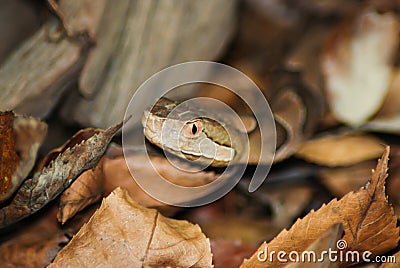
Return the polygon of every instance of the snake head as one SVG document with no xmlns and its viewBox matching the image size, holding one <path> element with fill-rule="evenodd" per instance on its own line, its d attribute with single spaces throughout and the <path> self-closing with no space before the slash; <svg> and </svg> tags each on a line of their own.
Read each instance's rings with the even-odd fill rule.
<svg viewBox="0 0 400 268">
<path fill-rule="evenodd" d="M 177 102 L 164 98 L 160 98 L 152 108 L 145 111 L 142 119 L 142 123 L 144 130 L 144 134 L 150 142 L 167 151 L 175 155 L 188 160 L 195 160 L 202 164 L 210 164 L 213 166 L 226 166 L 232 161 L 235 156 L 235 151 L 232 147 L 231 138 L 223 125 L 212 119 L 200 117 L 201 113 L 193 107 L 188 107 L 183 104 L 181 105 Z"/>
</svg>

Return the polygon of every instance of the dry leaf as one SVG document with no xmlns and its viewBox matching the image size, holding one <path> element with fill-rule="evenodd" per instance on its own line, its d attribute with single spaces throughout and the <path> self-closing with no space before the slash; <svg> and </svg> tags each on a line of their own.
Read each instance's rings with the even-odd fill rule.
<svg viewBox="0 0 400 268">
<path fill-rule="evenodd" d="M 59 147 L 52 150 L 45 156 L 35 168 L 35 172 L 39 172 L 52 161 L 53 161 L 62 153 L 68 149 L 80 144 L 83 140 L 86 140 L 90 138 L 101 131 L 103 130 L 92 128 L 85 128 L 87 129 L 82 129 L 75 133 L 72 137 Z"/>
<path fill-rule="evenodd" d="M 57 203 L 53 203 L 44 208 L 41 212 L 33 216 L 26 221 L 22 221 L 18 224 L 20 228 L 4 229 L 0 231 L 0 259 L 1 267 L 28 267 L 32 268 L 36 267 L 41 268 L 47 266 L 53 261 L 60 249 L 68 243 L 71 237 L 79 231 L 79 230 L 90 218 L 94 214 L 96 207 L 92 206 L 83 212 L 77 215 L 66 224 L 62 226 L 55 220 L 58 209 Z"/>
<path fill-rule="evenodd" d="M 352 165 L 363 161 L 372 159 L 380 156 L 384 150 L 383 142 L 371 135 L 351 133 L 325 136 L 304 142 L 296 153 L 297 157 L 302 158 L 310 162 L 331 167 Z"/>
<path fill-rule="evenodd" d="M 94 169 L 91 169 L 84 172 L 73 182 L 69 188 L 64 191 L 60 197 L 60 201 L 59 210 L 57 216 L 57 220 L 63 224 L 69 219 L 73 217 L 74 215 L 88 206 L 100 200 L 103 196 L 103 183 L 104 179 L 103 168 L 103 157 L 98 163 Z"/>
<path fill-rule="evenodd" d="M 301 38 L 295 48 L 288 56 L 285 63 L 286 68 L 293 71 L 299 71 L 302 75 L 302 79 L 307 86 L 315 90 L 321 90 L 322 78 L 321 68 L 319 66 L 319 57 L 315 56 L 321 54 L 322 46 L 328 32 L 328 25 L 316 25 L 310 28 Z"/>
<path fill-rule="evenodd" d="M 124 157 L 120 157 L 112 159 L 106 157 L 104 160 L 104 165 L 103 167 L 105 179 L 104 180 L 104 191 L 105 195 L 110 194 L 114 190 L 119 187 L 121 187 L 128 190 L 131 196 L 138 202 L 142 205 L 146 207 L 163 207 L 166 205 L 153 198 L 143 191 L 132 177 L 132 176 L 126 164 Z"/>
<path fill-rule="evenodd" d="M 343 225 L 340 223 L 334 225 L 330 228 L 312 243 L 305 251 L 311 252 L 315 252 L 316 256 L 321 256 L 322 252 L 326 251 L 327 253 L 329 249 L 336 249 L 337 243 L 343 233 Z M 323 268 L 327 267 L 332 268 L 339 267 L 339 262 L 334 262 L 330 261 L 327 254 L 324 257 L 323 261 L 320 261 L 312 263 L 307 263 L 307 267 L 319 267 Z M 304 267 L 304 263 L 300 262 L 292 263 L 286 266 L 289 268 L 295 268 L 300 267 L 298 268 Z"/>
<path fill-rule="evenodd" d="M 61 229 L 55 220 L 56 206 L 46 207 L 46 211 L 31 221 L 25 223 L 23 228 L 14 229 L 13 231 L 1 234 L 0 255 L 0 259 L 1 267 L 22 267 L 39 268 L 47 266 L 56 256 L 58 251 L 62 248 L 62 244 L 67 243 L 69 240 L 65 234 L 65 230 Z"/>
<path fill-rule="evenodd" d="M 98 266 L 111 267 L 164 267 L 168 266 L 177 267 L 212 267 L 212 259 L 209 241 L 201 231 L 199 227 L 188 222 L 166 218 L 153 209 L 148 209 L 141 206 L 129 196 L 128 191 L 118 188 L 104 200 L 99 210 L 94 214 L 90 220 L 77 234 L 66 247 L 61 250 L 50 267 L 62 267 L 66 266 L 85 267 L 94 267 Z"/>
<path fill-rule="evenodd" d="M 280 161 L 292 155 L 298 148 L 304 137 L 303 134 L 303 129 L 306 119 L 307 113 L 306 108 L 300 96 L 291 90 L 285 88 L 275 99 L 272 107 L 276 124 L 280 125 L 285 134 L 280 134 L 279 128 L 277 128 L 277 150 L 273 161 Z"/>
<path fill-rule="evenodd" d="M 8 199 L 18 188 L 34 166 L 36 160 L 37 152 L 47 133 L 47 125 L 38 119 L 16 115 L 12 112 L 0 112 L 0 169 L 0 203 L 3 201 Z"/>
<path fill-rule="evenodd" d="M 335 197 L 341 197 L 352 191 L 355 191 L 364 185 L 365 185 L 369 178 L 372 170 L 375 166 L 375 161 L 368 161 L 347 167 L 331 169 L 326 170 L 322 170 L 318 175 L 321 179 L 322 185 L 323 183 Z"/>
<path fill-rule="evenodd" d="M 94 167 L 104 153 L 109 143 L 114 135 L 121 127 L 122 123 L 104 130 L 98 129 L 93 131 L 93 135 L 86 139 L 75 135 L 71 140 L 77 143 L 70 146 L 72 147 L 67 147 L 53 160 L 49 163 L 40 171 L 36 172 L 32 178 L 26 180 L 8 205 L 0 209 L 0 228 L 3 228 L 32 214 L 37 211 L 57 196 L 64 190 L 84 171 Z"/>
<path fill-rule="evenodd" d="M 322 59 L 322 70 L 325 76 L 331 109 L 336 118 L 342 122 L 352 125 L 359 125 L 363 123 L 371 116 L 378 111 L 384 99 L 391 81 L 391 65 L 394 60 L 394 54 L 398 45 L 399 24 L 395 15 L 390 13 L 380 14 L 376 11 L 366 10 L 357 17 L 354 22 L 347 22 L 342 25 L 327 43 L 325 52 Z"/>
<path fill-rule="evenodd" d="M 375 255 L 383 253 L 397 246 L 399 238 L 399 228 L 396 226 L 397 220 L 394 214 L 393 208 L 387 201 L 385 191 L 385 181 L 387 177 L 387 168 L 389 152 L 389 147 L 387 147 L 382 157 L 379 161 L 375 171 L 373 171 L 371 179 L 367 185 L 356 192 L 349 193 L 340 200 L 334 199 L 326 205 L 323 205 L 318 211 L 312 211 L 302 219 L 297 220 L 293 226 L 288 230 L 283 230 L 277 237 L 267 244 L 269 250 L 277 252 L 281 250 L 286 252 L 287 254 L 292 251 L 302 252 L 314 241 L 318 238 L 329 228 L 334 224 L 342 223 L 344 228 L 344 236 L 341 238 L 347 242 L 346 250 L 350 250 L 362 252 L 369 250 Z M 262 263 L 258 261 L 257 256 L 258 250 L 249 260 L 245 260 L 241 267 L 265 267 L 268 263 Z M 279 265 L 275 257 L 273 265 Z M 265 245 L 261 245 L 259 250 L 264 250 Z"/>
<path fill-rule="evenodd" d="M 160 202 L 150 196 L 140 188 L 132 176 L 127 166 L 126 161 L 129 161 L 131 168 L 135 169 L 138 176 L 151 180 L 152 178 L 147 174 L 154 174 L 148 171 L 156 169 L 158 173 L 166 179 L 175 184 L 188 187 L 192 187 L 204 185 L 218 178 L 218 174 L 213 171 L 202 171 L 194 173 L 179 169 L 173 165 L 164 157 L 156 155 L 150 155 L 148 156 L 142 153 L 132 153 L 125 158 L 121 156 L 111 159 L 106 157 L 104 163 L 105 185 L 105 192 L 106 194 L 118 187 L 123 187 L 127 189 L 135 200 L 146 207 L 156 207 L 164 212 L 170 212 L 172 207 Z M 152 164 L 149 163 L 148 158 L 149 157 L 152 163 Z M 154 185 L 154 187 L 158 187 L 158 185 Z"/>
</svg>

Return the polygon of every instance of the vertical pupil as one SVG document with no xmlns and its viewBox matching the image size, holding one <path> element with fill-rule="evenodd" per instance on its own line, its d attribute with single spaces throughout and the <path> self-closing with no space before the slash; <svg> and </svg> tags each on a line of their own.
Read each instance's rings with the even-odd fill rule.
<svg viewBox="0 0 400 268">
<path fill-rule="evenodd" d="M 194 136 L 197 132 L 197 128 L 196 124 L 193 124 L 192 127 L 192 133 Z"/>
</svg>

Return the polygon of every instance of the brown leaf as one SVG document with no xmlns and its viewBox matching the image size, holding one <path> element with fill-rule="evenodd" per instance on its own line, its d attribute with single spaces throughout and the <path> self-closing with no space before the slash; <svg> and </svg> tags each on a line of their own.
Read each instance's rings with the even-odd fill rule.
<svg viewBox="0 0 400 268">
<path fill-rule="evenodd" d="M 0 209 L 0 228 L 3 228 L 34 213 L 56 197 L 64 190 L 84 171 L 93 168 L 97 163 L 105 151 L 114 134 L 122 127 L 122 122 L 118 125 L 111 127 L 106 130 L 96 129 L 92 137 L 80 139 L 75 135 L 72 140 L 80 142 L 66 148 L 53 160 L 40 171 L 36 172 L 34 176 L 23 183 L 14 197 L 8 205 Z"/>
<path fill-rule="evenodd" d="M 371 171 L 375 166 L 375 161 L 366 161 L 358 164 L 346 167 L 324 170 L 323 170 L 318 174 L 321 179 L 322 185 L 323 183 L 335 197 L 341 197 L 352 191 L 355 191 L 361 187 L 366 184 L 370 175 Z"/>
<path fill-rule="evenodd" d="M 383 143 L 382 141 L 372 135 L 351 133 L 325 136 L 310 140 L 302 144 L 302 145 L 296 153 L 297 157 L 302 158 L 310 162 L 331 167 L 352 165 L 363 161 L 373 159 L 380 156 L 384 150 Z"/>
<path fill-rule="evenodd" d="M 331 109 L 336 118 L 342 122 L 352 125 L 359 125 L 364 122 L 372 115 L 377 112 L 383 101 L 388 89 L 391 79 L 391 65 L 394 60 L 394 54 L 398 45 L 399 24 L 395 15 L 390 13 L 380 14 L 374 10 L 367 9 L 360 13 L 353 22 L 344 22 L 337 30 L 328 41 L 322 59 L 322 70 L 325 76 Z"/>
<path fill-rule="evenodd" d="M 79 231 L 79 230 L 90 218 L 94 214 L 96 207 L 92 206 L 76 216 L 66 224 L 62 226 L 55 220 L 58 209 L 57 203 L 52 203 L 46 207 L 27 221 L 23 221 L 17 224 L 23 228 L 13 228 L 12 231 L 6 229 L 0 230 L 0 259 L 1 267 L 28 267 L 32 268 L 36 267 L 41 268 L 50 264 L 56 256 L 59 250 L 69 242 L 70 238 Z"/>
<path fill-rule="evenodd" d="M 12 111 L 0 112 L 0 152 L 1 156 L 0 161 L 0 203 L 10 197 L 18 188 L 30 172 L 36 161 L 37 151 L 42 143 L 47 133 L 47 125 L 38 119 L 16 115 Z"/>
<path fill-rule="evenodd" d="M 301 38 L 298 42 L 294 50 L 288 56 L 286 60 L 285 65 L 289 70 L 297 71 L 301 71 L 303 80 L 305 84 L 315 90 L 321 90 L 321 84 L 322 76 L 321 69 L 319 65 L 319 57 L 316 57 L 316 55 L 320 55 L 324 39 L 326 39 L 326 36 L 329 31 L 327 25 L 320 25 L 316 24 L 307 31 Z"/>
<path fill-rule="evenodd" d="M 274 117 L 277 125 L 282 127 L 277 127 L 277 150 L 273 161 L 280 161 L 292 155 L 298 148 L 303 139 L 303 129 L 306 118 L 306 109 L 299 95 L 291 90 L 283 90 L 278 97 L 274 99 L 274 105 L 271 107 L 274 111 Z M 280 134 L 280 129 L 283 129 L 284 134 Z"/>
<path fill-rule="evenodd" d="M 129 161 L 130 167 L 136 170 L 136 174 L 151 181 L 152 177 L 147 174 L 154 174 L 154 172 L 149 172 L 149 170 L 155 170 L 168 181 L 181 186 L 192 187 L 204 185 L 218 178 L 218 174 L 213 171 L 209 171 L 191 172 L 179 169 L 173 165 L 164 157 L 150 154 L 149 156 L 141 153 L 133 153 L 125 157 L 119 156 L 112 159 L 106 157 L 104 162 L 105 184 L 105 192 L 106 194 L 118 187 L 123 187 L 127 189 L 135 200 L 145 207 L 156 207 L 164 212 L 170 212 L 172 207 L 167 205 L 153 198 L 141 189 L 132 176 L 127 166 L 126 162 Z M 159 187 L 156 183 L 153 187 Z M 150 159 L 151 163 L 147 160 Z"/>
<path fill-rule="evenodd" d="M 62 267 L 66 266 L 87 267 L 103 266 L 118 267 L 164 267 L 168 266 L 177 267 L 211 267 L 212 258 L 209 241 L 201 231 L 199 227 L 188 222 L 166 218 L 153 209 L 148 209 L 141 206 L 129 196 L 128 191 L 118 188 L 104 200 L 99 210 L 94 214 L 90 220 L 77 234 L 66 247 L 61 250 L 50 267 Z"/>
<path fill-rule="evenodd" d="M 60 154 L 68 149 L 80 144 L 83 141 L 88 139 L 94 135 L 99 132 L 99 129 L 91 128 L 88 128 L 80 130 L 76 133 L 68 140 L 65 143 L 49 152 L 40 162 L 35 168 L 35 172 L 39 172 L 52 161 L 56 159 Z"/>
<path fill-rule="evenodd" d="M 69 240 L 65 234 L 65 231 L 61 229 L 55 220 L 56 206 L 46 207 L 46 211 L 37 217 L 25 224 L 23 228 L 16 229 L 6 234 L 2 234 L 1 237 L 3 241 L 0 245 L 0 262 L 2 267 L 44 267 L 51 263 L 61 248 L 63 243 L 67 243 Z"/>
<path fill-rule="evenodd" d="M 100 200 L 103 196 L 103 182 L 104 178 L 103 169 L 103 157 L 98 163 L 94 169 L 91 169 L 84 172 L 73 182 L 69 188 L 64 191 L 60 197 L 60 201 L 59 210 L 57 214 L 57 220 L 63 224 L 69 219 L 73 217 L 74 215 L 88 206 Z"/>
<path fill-rule="evenodd" d="M 343 225 L 339 223 L 334 225 L 330 228 L 317 239 L 308 247 L 307 247 L 306 251 L 315 253 L 315 256 L 321 256 L 323 251 L 327 252 L 330 249 L 337 249 L 337 242 L 343 234 Z M 313 260 L 313 255 L 310 255 L 310 263 L 307 263 L 307 267 L 322 267 L 320 268 L 328 267 L 332 268 L 339 267 L 339 262 L 333 262 L 329 259 L 327 253 L 324 257 L 323 261 L 317 261 L 319 262 Z M 304 267 L 304 262 L 295 262 L 297 263 L 292 263 L 286 266 L 291 268 L 300 267 L 298 268 Z"/>
<path fill-rule="evenodd" d="M 355 250 L 360 252 L 368 250 L 375 254 L 383 253 L 397 246 L 399 238 L 399 229 L 396 225 L 397 221 L 392 206 L 388 204 L 385 193 L 385 181 L 387 177 L 387 169 L 389 150 L 388 146 L 373 173 L 371 179 L 367 185 L 356 192 L 351 192 L 338 201 L 334 199 L 326 205 L 323 205 L 318 211 L 312 211 L 302 219 L 297 220 L 289 231 L 283 230 L 277 237 L 267 244 L 268 248 L 276 252 L 282 250 L 286 252 L 294 251 L 301 252 L 304 250 L 323 233 L 334 224 L 338 223 L 342 223 L 344 228 L 344 236 L 341 238 L 347 242 L 346 250 Z M 257 251 L 249 260 L 245 260 L 241 267 L 265 267 L 267 263 L 262 263 L 257 260 Z M 273 265 L 279 265 L 275 257 Z M 263 250 L 264 244 L 258 249 Z"/>
<path fill-rule="evenodd" d="M 104 173 L 105 177 L 104 182 L 104 189 L 105 195 L 110 194 L 114 190 L 119 187 L 121 187 L 128 190 L 133 199 L 138 202 L 142 205 L 146 207 L 157 207 L 157 208 L 165 206 L 165 204 L 153 198 L 143 191 L 133 178 L 126 164 L 124 157 L 120 157 L 112 159 L 106 157 L 104 160 Z"/>
</svg>

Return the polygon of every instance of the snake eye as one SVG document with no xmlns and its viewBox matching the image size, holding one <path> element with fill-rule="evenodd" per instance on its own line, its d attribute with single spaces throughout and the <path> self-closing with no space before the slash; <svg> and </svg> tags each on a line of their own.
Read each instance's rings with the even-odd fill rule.
<svg viewBox="0 0 400 268">
<path fill-rule="evenodd" d="M 198 129 L 197 128 L 196 124 L 192 124 L 192 134 L 195 135 L 196 134 Z"/>
<path fill-rule="evenodd" d="M 185 136 L 191 138 L 195 138 L 199 136 L 202 130 L 202 122 L 199 120 L 195 121 L 192 121 L 185 124 L 184 131 L 183 131 Z"/>
</svg>

